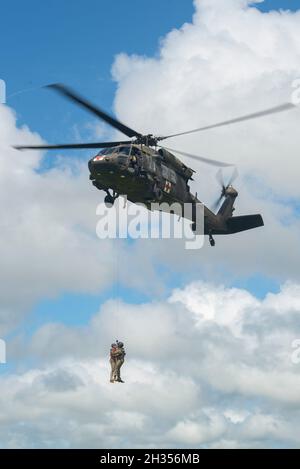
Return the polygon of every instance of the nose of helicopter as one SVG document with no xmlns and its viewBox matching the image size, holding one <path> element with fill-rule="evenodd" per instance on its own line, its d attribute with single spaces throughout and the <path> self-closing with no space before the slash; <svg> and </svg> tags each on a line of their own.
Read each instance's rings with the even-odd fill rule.
<svg viewBox="0 0 300 469">
<path fill-rule="evenodd" d="M 91 175 L 96 177 L 99 174 L 112 174 L 118 171 L 126 169 L 128 156 L 115 154 L 109 155 L 97 155 L 89 160 L 88 165 Z"/>
<path fill-rule="evenodd" d="M 117 157 L 116 157 L 112 155 L 109 156 L 105 155 L 96 155 L 91 159 L 89 160 L 88 165 L 91 175 L 92 174 L 102 171 L 100 172 L 107 172 L 112 171 L 116 168 L 117 164 Z"/>
</svg>

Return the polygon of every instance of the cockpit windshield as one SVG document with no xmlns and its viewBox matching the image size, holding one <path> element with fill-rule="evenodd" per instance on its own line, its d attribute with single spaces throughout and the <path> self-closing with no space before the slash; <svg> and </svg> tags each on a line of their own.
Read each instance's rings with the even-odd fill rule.
<svg viewBox="0 0 300 469">
<path fill-rule="evenodd" d="M 106 148 L 100 150 L 97 155 L 98 156 L 120 153 L 128 155 L 130 155 L 131 151 L 131 145 L 127 145 L 127 146 L 114 147 Z"/>
<path fill-rule="evenodd" d="M 97 156 L 105 155 L 113 153 L 115 149 L 115 147 L 111 147 L 113 148 L 105 148 L 101 150 L 97 153 Z"/>
</svg>

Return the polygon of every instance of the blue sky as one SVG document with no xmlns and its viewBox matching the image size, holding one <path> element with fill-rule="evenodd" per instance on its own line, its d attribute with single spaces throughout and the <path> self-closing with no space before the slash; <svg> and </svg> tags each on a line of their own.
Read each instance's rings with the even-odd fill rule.
<svg viewBox="0 0 300 469">
<path fill-rule="evenodd" d="M 172 0 L 172 9 L 169 0 L 155 0 L 149 1 L 133 0 L 128 1 L 120 0 L 89 0 L 81 1 L 53 0 L 49 2 L 30 0 L 23 2 L 12 0 L 1 4 L 0 57 L 0 77 L 6 80 L 7 88 L 7 103 L 16 110 L 19 124 L 27 124 L 31 130 L 36 131 L 48 141 L 54 143 L 74 140 L 75 136 L 74 126 L 81 128 L 81 134 L 86 138 L 92 138 L 83 128 L 87 121 L 94 121 L 89 115 L 47 90 L 43 90 L 40 86 L 55 82 L 63 82 L 71 85 L 108 110 L 112 110 L 115 90 L 115 84 L 111 78 L 111 66 L 117 53 L 124 52 L 128 54 L 153 55 L 157 54 L 160 39 L 173 28 L 178 28 L 185 22 L 191 21 L 194 9 L 192 1 Z M 93 313 L 99 309 L 99 304 L 117 293 L 130 302 L 144 301 L 145 297 L 141 294 L 114 287 L 101 296 L 84 295 L 80 296 L 66 293 L 59 298 L 50 300 L 46 298 L 34 308 L 26 326 L 29 332 L 35 329 L 45 321 L 62 321 L 68 324 L 81 324 L 88 320 Z M 236 285 L 250 290 L 259 296 L 263 296 L 267 291 L 276 290 L 278 284 L 271 279 L 261 278 L 258 273 L 249 279 L 236 280 Z M 265 12 L 274 9 L 300 9 L 300 0 L 294 1 L 267 0 L 256 6 Z M 175 281 L 170 283 L 169 288 L 175 285 Z"/>
<path fill-rule="evenodd" d="M 266 0 L 260 4 L 256 6 L 263 11 L 278 10 L 282 9 L 284 10 L 288 10 L 295 11 L 299 9 L 300 5 L 300 4 L 299 0 Z"/>
<path fill-rule="evenodd" d="M 6 20 L 2 26 L 0 34 L 2 44 L 7 44 L 7 47 L 1 47 L 1 73 L 7 84 L 8 101 L 17 111 L 21 123 L 25 122 L 40 133 L 46 138 L 54 140 L 73 136 L 70 129 L 74 123 L 86 122 L 87 116 L 82 110 L 71 107 L 45 90 L 38 89 L 43 85 L 55 82 L 64 82 L 72 85 L 100 103 L 109 111 L 112 106 L 115 88 L 110 75 L 110 70 L 115 55 L 121 52 L 132 54 L 154 54 L 160 38 L 173 28 L 181 26 L 185 21 L 190 21 L 193 13 L 192 2 L 173 1 L 174 7 L 170 10 L 168 0 L 155 0 L 151 2 L 129 1 L 90 0 L 84 1 L 61 1 L 41 2 L 30 0 L 26 4 L 18 1 L 6 2 L 1 12 Z M 13 93 L 31 88 L 35 90 L 9 97 Z M 14 15 L 18 8 L 18 16 Z"/>
<path fill-rule="evenodd" d="M 235 215 L 262 213 L 265 227 L 232 236 L 217 237 L 215 249 L 205 243 L 204 249 L 193 251 L 183 248 L 183 240 L 98 240 L 95 231 L 99 218 L 96 209 L 103 196 L 89 181 L 86 163 L 94 152 L 18 152 L 11 147 L 12 143 L 35 142 L 33 131 L 50 143 L 95 139 L 95 118 L 41 85 L 59 81 L 70 85 L 109 111 L 117 110 L 119 118 L 135 128 L 166 132 L 170 126 L 178 131 L 269 107 L 283 102 L 300 89 L 300 1 L 267 0 L 245 8 L 246 0 L 195 0 L 196 16 L 192 0 L 30 0 L 1 1 L 0 56 L 0 79 L 6 79 L 9 108 L 0 104 L 0 338 L 7 342 L 7 365 L 0 364 L 0 447 L 120 447 L 259 447 L 300 447 L 300 377 L 299 180 L 299 109 L 232 127 L 175 139 L 171 147 L 213 158 L 233 161 L 239 168 L 239 177 L 234 184 L 239 193 Z M 195 162 L 196 175 L 190 187 L 208 206 L 218 192 L 214 170 Z M 127 354 L 122 373 L 126 385 L 109 384 L 108 346 L 116 339 L 124 341 Z M 116 71 L 114 83 L 111 73 L 113 63 Z M 18 118 L 17 129 L 13 116 L 14 109 Z M 266 14 L 273 9 L 284 13 Z"/>
<path fill-rule="evenodd" d="M 111 79 L 110 70 L 115 55 L 123 51 L 129 54 L 152 55 L 157 52 L 160 38 L 173 29 L 191 20 L 194 10 L 192 1 L 172 0 L 172 10 L 168 0 L 154 0 L 150 2 L 135 0 L 126 1 L 120 0 L 102 0 L 72 1 L 72 9 L 68 0 L 45 2 L 41 3 L 37 0 L 30 0 L 25 3 L 17 0 L 3 2 L 1 8 L 2 23 L 0 34 L 0 74 L 7 84 L 8 103 L 16 110 L 20 124 L 25 123 L 49 141 L 56 141 L 74 138 L 73 126 L 85 123 L 87 119 L 87 114 L 40 87 L 55 82 L 62 82 L 70 84 L 101 104 L 106 110 L 111 110 L 113 104 L 115 85 Z M 265 12 L 271 9 L 300 9 L 300 1 L 267 0 L 256 6 Z"/>
</svg>

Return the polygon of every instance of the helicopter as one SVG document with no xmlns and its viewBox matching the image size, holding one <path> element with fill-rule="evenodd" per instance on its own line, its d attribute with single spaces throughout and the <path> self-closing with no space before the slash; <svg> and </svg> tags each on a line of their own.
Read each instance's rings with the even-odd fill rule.
<svg viewBox="0 0 300 469">
<path fill-rule="evenodd" d="M 232 124 L 292 109 L 296 106 L 290 102 L 258 112 L 183 132 L 176 133 L 165 136 L 145 135 L 129 127 L 99 108 L 70 88 L 60 83 L 56 83 L 47 86 L 96 116 L 132 140 L 106 142 L 24 146 L 18 145 L 13 147 L 19 150 L 88 149 L 99 149 L 98 153 L 89 160 L 88 166 L 92 183 L 96 188 L 106 193 L 104 201 L 107 206 L 112 206 L 117 197 L 124 194 L 132 203 L 143 203 L 150 211 L 152 202 L 172 204 L 176 202 L 182 206 L 187 203 L 193 204 L 190 218 L 192 231 L 197 232 L 195 209 L 197 205 L 201 203 L 196 194 L 191 193 L 188 181 L 193 180 L 194 170 L 182 162 L 174 153 L 211 165 L 218 167 L 217 177 L 221 187 L 221 193 L 214 205 L 214 211 L 204 205 L 204 234 L 208 236 L 211 247 L 215 245 L 214 235 L 228 235 L 263 226 L 263 217 L 259 214 L 233 216 L 234 206 L 238 193 L 232 184 L 238 173 L 236 168 L 226 185 L 223 180 L 221 168 L 233 166 L 233 164 L 207 158 L 178 150 L 173 150 L 160 144 L 163 140 Z"/>
</svg>

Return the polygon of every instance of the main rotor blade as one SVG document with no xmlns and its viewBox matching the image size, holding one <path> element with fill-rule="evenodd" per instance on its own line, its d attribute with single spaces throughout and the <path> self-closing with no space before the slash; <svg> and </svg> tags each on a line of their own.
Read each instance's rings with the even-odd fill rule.
<svg viewBox="0 0 300 469">
<path fill-rule="evenodd" d="M 204 163 L 215 166 L 222 167 L 227 167 L 234 166 L 234 164 L 230 163 L 223 162 L 216 160 L 211 159 L 196 155 L 172 149 L 166 147 L 162 147 L 160 148 L 164 148 L 169 151 L 174 152 L 179 154 Z"/>
<path fill-rule="evenodd" d="M 235 118 L 218 123 L 202 127 L 188 131 L 178 133 L 170 135 L 164 137 L 160 137 L 160 140 L 162 140 L 173 137 L 189 134 L 210 129 L 214 128 L 228 125 L 240 122 L 257 118 L 272 114 L 281 112 L 289 110 L 294 108 L 298 106 L 291 103 L 284 103 L 284 104 L 264 110 L 258 112 Z"/>
<path fill-rule="evenodd" d="M 239 176 L 238 171 L 236 167 L 235 168 L 228 182 L 227 186 L 231 186 L 238 176 L 238 174 Z"/>
<path fill-rule="evenodd" d="M 35 149 L 39 150 L 44 149 L 50 150 L 55 149 L 75 149 L 104 148 L 108 148 L 113 147 L 119 145 L 127 144 L 131 144 L 133 142 L 129 141 L 120 141 L 116 142 L 102 142 L 92 143 L 66 144 L 44 145 L 31 145 L 27 146 L 19 145 L 14 146 L 13 148 L 20 150 L 28 150 Z"/>
<path fill-rule="evenodd" d="M 99 118 L 103 120 L 110 125 L 123 133 L 129 137 L 140 137 L 141 135 L 140 133 L 130 128 L 123 124 L 119 121 L 91 103 L 68 87 L 62 84 L 57 83 L 53 84 L 47 85 L 47 87 L 53 89 L 69 99 L 74 102 L 78 104 L 91 112 Z"/>
</svg>

